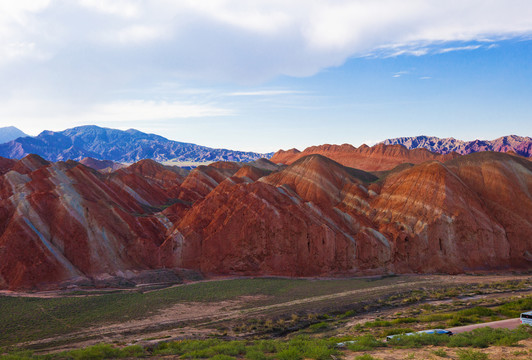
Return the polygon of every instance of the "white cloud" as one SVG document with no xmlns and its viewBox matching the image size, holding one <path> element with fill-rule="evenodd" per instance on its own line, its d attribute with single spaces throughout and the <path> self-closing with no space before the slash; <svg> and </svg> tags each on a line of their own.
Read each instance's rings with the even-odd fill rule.
<svg viewBox="0 0 532 360">
<path fill-rule="evenodd" d="M 12 124 L 40 124 L 51 122 L 62 128 L 84 121 L 119 121 L 164 118 L 190 118 L 231 115 L 232 111 L 214 102 L 227 95 L 227 86 L 236 89 L 231 96 L 276 96 L 299 93 L 284 89 L 239 90 L 231 84 L 262 84 L 276 77 L 285 75 L 297 77 L 311 76 L 327 68 L 340 65 L 352 57 L 421 56 L 443 52 L 495 47 L 497 39 L 528 38 L 532 35 L 532 2 L 525 0 L 492 1 L 478 0 L 445 1 L 437 0 L 335 0 L 260 0 L 252 1 L 230 0 L 115 0 L 18 0 L 0 2 L 0 118 Z M 162 84 L 186 84 L 182 89 L 158 88 Z M 135 99 L 160 99 L 153 102 Z"/>
<path fill-rule="evenodd" d="M 158 28 L 155 26 L 135 25 L 120 29 L 117 33 L 115 38 L 111 39 L 108 38 L 105 33 L 100 34 L 104 40 L 118 41 L 118 42 L 126 44 L 147 42 L 162 38 L 164 35 L 163 29 Z"/>
<path fill-rule="evenodd" d="M 454 47 L 444 48 L 437 51 L 437 52 L 441 54 L 455 51 L 474 50 L 478 49 L 482 46 L 480 45 L 469 45 L 467 46 Z"/>
<path fill-rule="evenodd" d="M 110 1 L 106 0 L 79 0 L 79 4 L 87 9 L 111 15 L 115 15 L 126 18 L 131 18 L 139 16 L 141 11 L 139 6 L 140 2 L 136 1 L 124 0 L 114 0 Z"/>
<path fill-rule="evenodd" d="M 306 93 L 305 91 L 287 90 L 260 90 L 256 91 L 234 92 L 226 94 L 229 96 L 275 96 L 280 95 L 299 94 Z"/>
<path fill-rule="evenodd" d="M 22 1 L 13 2 L 3 1 L 0 8 L 0 55 L 10 54 L 11 62 L 31 54 L 41 54 L 32 58 L 38 63 L 63 65 L 85 69 L 93 64 L 92 76 L 106 76 L 116 70 L 116 77 L 122 79 L 119 71 L 151 71 L 158 75 L 187 76 L 241 82 L 259 82 L 279 75 L 308 76 L 328 67 L 340 65 L 352 56 L 379 56 L 424 55 L 449 42 L 490 41 L 532 34 L 532 3 L 528 0 L 489 1 L 479 0 L 448 1 L 432 0 L 397 1 L 393 0 L 356 1 L 350 0 L 325 1 L 321 0 L 260 0 L 256 1 L 220 0 L 184 1 L 154 0 L 148 1 L 134 0 Z M 472 49 L 471 45 L 444 48 L 441 52 Z M 23 50 L 13 51 L 13 44 L 25 44 Z"/>
<path fill-rule="evenodd" d="M 119 101 L 95 106 L 93 110 L 84 115 L 82 121 L 101 122 L 131 121 L 152 120 L 164 120 L 176 118 L 189 118 L 233 115 L 233 111 L 208 104 L 191 104 L 176 102 L 156 101 L 134 100 Z"/>
<path fill-rule="evenodd" d="M 404 71 L 400 71 L 393 74 L 395 75 L 392 75 L 392 77 L 397 78 L 403 76 L 401 75 L 405 75 L 409 73 L 408 71 L 402 70 Z"/>
<path fill-rule="evenodd" d="M 0 126 L 15 125 L 28 133 L 35 135 L 36 125 L 41 131 L 43 126 L 50 130 L 62 130 L 76 125 L 93 124 L 104 126 L 111 125 L 120 127 L 120 123 L 131 123 L 149 121 L 153 122 L 180 119 L 188 119 L 227 116 L 235 115 L 235 111 L 212 104 L 187 103 L 174 101 L 162 101 L 128 100 L 96 104 L 86 108 L 80 108 L 76 105 L 67 105 L 59 103 L 50 103 L 42 100 L 21 99 L 14 101 L 5 101 L 0 104 L 0 119 L 6 119 L 0 122 Z"/>
</svg>

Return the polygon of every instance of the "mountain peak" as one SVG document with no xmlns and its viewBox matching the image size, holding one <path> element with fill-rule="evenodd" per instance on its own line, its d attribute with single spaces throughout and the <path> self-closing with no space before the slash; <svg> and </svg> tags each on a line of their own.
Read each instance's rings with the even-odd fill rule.
<svg viewBox="0 0 532 360">
<path fill-rule="evenodd" d="M 23 132 L 19 129 L 14 126 L 9 126 L 5 127 L 1 127 L 0 130 L 0 143 L 5 143 L 16 139 L 22 137 L 27 137 L 28 135 Z"/>
</svg>

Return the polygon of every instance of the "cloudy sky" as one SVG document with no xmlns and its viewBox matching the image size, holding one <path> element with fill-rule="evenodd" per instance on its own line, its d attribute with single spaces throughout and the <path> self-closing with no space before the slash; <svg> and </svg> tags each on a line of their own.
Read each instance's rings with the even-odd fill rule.
<svg viewBox="0 0 532 360">
<path fill-rule="evenodd" d="M 465 139 L 490 139 L 509 134 L 532 136 L 532 2 L 528 0 L 334 0 L 258 0 L 254 1 L 168 0 L 0 0 L 0 126 L 14 125 L 32 136 L 44 130 L 59 130 L 87 124 L 123 129 L 134 128 L 176 140 L 210 146 L 262 152 L 327 143 L 371 144 L 391 137 L 425 135 Z"/>
</svg>

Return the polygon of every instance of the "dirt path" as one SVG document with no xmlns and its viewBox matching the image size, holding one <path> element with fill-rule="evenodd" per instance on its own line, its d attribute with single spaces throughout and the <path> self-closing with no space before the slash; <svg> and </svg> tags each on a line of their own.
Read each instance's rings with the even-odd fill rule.
<svg viewBox="0 0 532 360">
<path fill-rule="evenodd" d="M 521 323 L 519 317 L 514 319 L 508 319 L 499 321 L 483 323 L 451 328 L 447 329 L 455 333 L 461 333 L 471 331 L 478 328 L 488 327 L 495 328 L 499 328 L 514 329 L 518 327 Z"/>
</svg>

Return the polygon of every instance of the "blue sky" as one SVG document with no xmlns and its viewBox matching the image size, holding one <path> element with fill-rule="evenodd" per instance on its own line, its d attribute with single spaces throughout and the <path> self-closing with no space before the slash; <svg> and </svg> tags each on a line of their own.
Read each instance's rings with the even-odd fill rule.
<svg viewBox="0 0 532 360">
<path fill-rule="evenodd" d="M 464 139 L 491 139 L 510 134 L 532 135 L 532 5 L 530 1 L 442 1 L 342 0 L 244 1 L 92 0 L 21 0 L 0 4 L 0 126 L 13 125 L 34 136 L 43 130 L 58 130 L 88 124 L 123 129 L 133 128 L 162 135 L 171 139 L 215 147 L 266 152 L 329 143 L 373 144 L 392 137 L 426 135 Z"/>
</svg>

